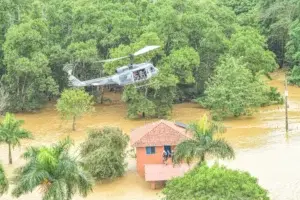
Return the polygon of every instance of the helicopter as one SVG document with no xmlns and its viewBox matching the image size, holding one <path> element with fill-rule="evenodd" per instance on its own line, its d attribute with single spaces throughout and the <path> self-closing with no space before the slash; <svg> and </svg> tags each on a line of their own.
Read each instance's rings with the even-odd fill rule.
<svg viewBox="0 0 300 200">
<path fill-rule="evenodd" d="M 160 72 L 152 63 L 148 62 L 138 64 L 134 64 L 134 57 L 146 53 L 155 49 L 159 48 L 161 46 L 146 46 L 133 54 L 129 54 L 128 56 L 124 56 L 122 57 L 109 59 L 105 60 L 97 61 L 94 63 L 102 63 L 111 62 L 127 58 L 130 58 L 130 65 L 124 66 L 117 68 L 114 75 L 110 76 L 104 77 L 83 81 L 81 81 L 72 75 L 72 65 L 69 64 L 65 65 L 64 70 L 68 73 L 69 77 L 69 81 L 73 87 L 97 86 L 112 85 L 116 84 L 122 86 L 143 82 L 150 79 L 155 76 Z"/>
</svg>

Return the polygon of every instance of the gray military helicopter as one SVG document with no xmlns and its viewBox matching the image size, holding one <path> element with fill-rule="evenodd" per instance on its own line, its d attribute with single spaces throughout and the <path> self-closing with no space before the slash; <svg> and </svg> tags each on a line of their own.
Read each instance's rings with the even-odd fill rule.
<svg viewBox="0 0 300 200">
<path fill-rule="evenodd" d="M 134 57 L 148 52 L 156 49 L 161 46 L 147 46 L 132 54 L 127 56 L 99 61 L 94 62 L 99 63 L 111 62 L 127 58 L 130 58 L 130 64 L 127 66 L 123 66 L 116 69 L 116 74 L 110 76 L 104 77 L 83 81 L 81 81 L 72 75 L 73 66 L 69 64 L 65 65 L 64 70 L 68 73 L 70 82 L 73 87 L 97 86 L 110 85 L 116 84 L 122 86 L 138 83 L 148 80 L 154 76 L 158 74 L 159 70 L 151 63 L 149 62 L 137 64 L 134 64 Z"/>
</svg>

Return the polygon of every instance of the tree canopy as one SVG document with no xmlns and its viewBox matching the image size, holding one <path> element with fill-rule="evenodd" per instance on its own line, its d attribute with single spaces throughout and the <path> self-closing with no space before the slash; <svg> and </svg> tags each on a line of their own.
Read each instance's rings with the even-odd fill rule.
<svg viewBox="0 0 300 200">
<path fill-rule="evenodd" d="M 172 179 L 168 181 L 166 187 L 163 191 L 164 196 L 164 200 L 224 200 L 269 200 L 268 192 L 259 185 L 257 179 L 249 174 L 248 172 L 244 172 L 242 171 L 229 169 L 223 166 L 213 165 L 215 166 L 209 167 L 206 165 L 202 165 L 198 167 L 187 173 L 182 177 Z"/>
<path fill-rule="evenodd" d="M 299 65 L 298 52 L 299 2 L 295 0 L 240 0 L 186 0 L 160 0 L 152 1 L 138 0 L 114 1 L 52 0 L 47 1 L 37 0 L 26 0 L 22 1 L 2 1 L 1 11 L 0 52 L 0 80 L 7 95 L 7 111 L 32 111 L 40 108 L 49 100 L 59 98 L 62 92 L 68 88 L 68 75 L 63 70 L 64 65 L 68 63 L 73 66 L 73 75 L 81 80 L 86 80 L 111 75 L 115 72 L 116 68 L 129 63 L 126 59 L 104 64 L 94 61 L 128 55 L 147 45 L 160 45 L 161 48 L 135 58 L 136 63 L 151 61 L 160 71 L 158 76 L 145 83 L 146 87 L 138 87 L 126 86 L 122 95 L 122 99 L 127 105 L 127 114 L 129 118 L 148 117 L 166 117 L 171 113 L 173 102 L 191 101 L 204 94 L 209 85 L 212 76 L 216 74 L 216 69 L 220 64 L 221 60 L 229 56 L 239 60 L 241 66 L 248 68 L 255 75 L 261 71 L 266 74 L 276 69 L 278 64 L 281 66 L 286 65 L 293 67 Z"/>
<path fill-rule="evenodd" d="M 258 107 L 268 101 L 266 93 L 267 87 L 263 83 L 258 75 L 253 75 L 249 69 L 238 60 L 229 57 L 229 58 L 224 59 L 222 63 L 216 68 L 216 74 L 212 78 L 207 84 L 207 89 L 205 92 L 205 97 L 199 99 L 200 104 L 207 108 L 211 109 L 213 116 L 217 119 L 228 117 L 245 115 L 249 115 L 253 112 L 253 108 Z"/>
</svg>

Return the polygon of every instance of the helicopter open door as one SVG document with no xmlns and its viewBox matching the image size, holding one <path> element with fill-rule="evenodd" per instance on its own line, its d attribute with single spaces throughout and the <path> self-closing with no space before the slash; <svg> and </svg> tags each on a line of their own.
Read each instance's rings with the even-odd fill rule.
<svg viewBox="0 0 300 200">
<path fill-rule="evenodd" d="M 143 69 L 134 70 L 133 73 L 133 78 L 135 83 L 138 82 L 140 82 L 146 80 L 148 78 L 148 74 L 146 70 L 146 68 L 141 68 Z"/>
</svg>

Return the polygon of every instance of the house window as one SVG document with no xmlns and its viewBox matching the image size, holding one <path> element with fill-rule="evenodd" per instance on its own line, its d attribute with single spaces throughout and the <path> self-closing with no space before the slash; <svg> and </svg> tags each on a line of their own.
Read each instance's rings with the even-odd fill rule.
<svg viewBox="0 0 300 200">
<path fill-rule="evenodd" d="M 155 154 L 155 147 L 146 147 L 146 154 Z"/>
</svg>

